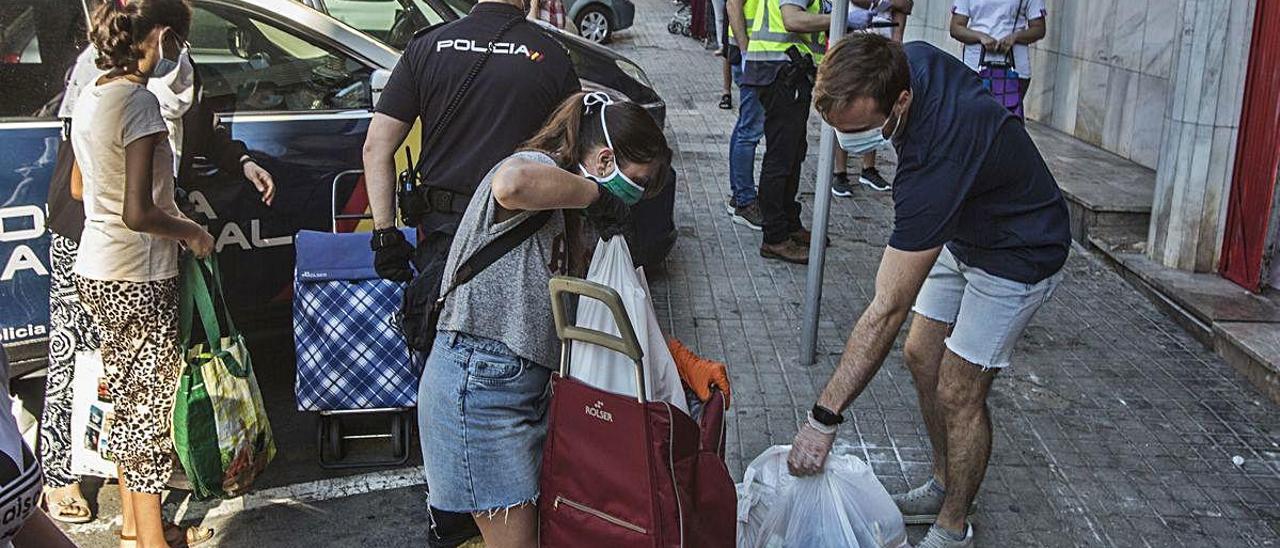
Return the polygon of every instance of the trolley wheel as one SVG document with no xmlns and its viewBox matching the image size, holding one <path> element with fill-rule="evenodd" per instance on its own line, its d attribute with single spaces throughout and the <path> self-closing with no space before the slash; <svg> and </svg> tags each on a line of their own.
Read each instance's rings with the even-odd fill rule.
<svg viewBox="0 0 1280 548">
<path fill-rule="evenodd" d="M 342 460 L 345 456 L 345 444 L 343 438 L 343 430 L 340 417 L 331 416 L 323 418 L 326 422 L 324 427 L 327 437 L 327 446 L 329 452 L 335 460 Z"/>
<path fill-rule="evenodd" d="M 691 37 L 691 25 L 681 25 L 681 35 L 687 37 Z"/>
<path fill-rule="evenodd" d="M 397 458 L 403 458 L 408 452 L 408 434 L 407 430 L 408 426 L 404 413 L 397 413 L 392 417 L 391 434 L 391 439 L 393 450 L 393 456 Z"/>
<path fill-rule="evenodd" d="M 669 22 L 667 29 L 670 34 L 676 35 L 680 34 L 680 25 L 674 20 Z"/>
</svg>

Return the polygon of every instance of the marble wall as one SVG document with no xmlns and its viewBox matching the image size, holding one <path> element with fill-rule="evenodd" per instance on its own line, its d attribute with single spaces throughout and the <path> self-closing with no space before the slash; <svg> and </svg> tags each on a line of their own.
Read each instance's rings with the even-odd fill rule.
<svg viewBox="0 0 1280 548">
<path fill-rule="evenodd" d="M 1173 51 L 1173 76 L 1156 176 L 1156 185 L 1148 243 L 1148 256 L 1167 266 L 1199 272 L 1214 271 L 1220 256 L 1243 98 L 1243 85 L 1254 12 L 1252 0 L 1180 0 L 1182 15 L 1176 27 L 1179 32 Z"/>
<path fill-rule="evenodd" d="M 1149 232 L 1148 255 L 1167 266 L 1201 272 L 1214 270 L 1220 253 L 1225 212 L 1241 111 L 1244 78 L 1256 0 L 1046 0 L 1047 37 L 1032 47 L 1033 78 L 1026 105 L 1028 117 L 1156 171 L 1157 182 Z M 958 56 L 961 47 L 948 33 L 952 0 L 917 0 L 905 34 L 908 40 L 926 40 Z"/>
<path fill-rule="evenodd" d="M 1047 37 L 1032 47 L 1033 81 L 1026 103 L 1027 116 L 1152 169 L 1158 167 L 1164 121 L 1175 73 L 1174 54 L 1184 0 L 1046 0 Z M 915 0 L 915 13 L 908 21 L 906 39 L 928 41 L 958 55 L 961 47 L 948 33 L 952 0 Z M 1212 3 L 1211 13 L 1195 14 L 1213 19 L 1222 31 L 1242 32 L 1237 20 L 1228 22 L 1228 14 L 1251 12 L 1252 0 L 1220 0 Z M 1239 80 L 1244 60 L 1237 50 L 1229 70 L 1224 66 L 1223 77 Z M 1230 107 L 1222 113 L 1229 116 Z"/>
</svg>

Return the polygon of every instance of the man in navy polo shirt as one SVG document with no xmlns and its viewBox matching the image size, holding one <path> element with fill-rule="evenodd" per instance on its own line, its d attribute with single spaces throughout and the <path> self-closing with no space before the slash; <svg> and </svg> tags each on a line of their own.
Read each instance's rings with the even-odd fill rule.
<svg viewBox="0 0 1280 548">
<path fill-rule="evenodd" d="M 795 439 L 788 465 L 797 475 L 820 473 L 834 439 L 841 412 L 860 394 L 878 370 L 910 311 L 916 312 L 903 351 L 913 377 L 934 454 L 933 476 L 918 488 L 894 497 L 907 523 L 934 523 L 919 548 L 971 547 L 974 533 L 965 517 L 984 476 L 991 447 L 991 425 L 985 401 L 997 372 L 1009 365 L 1016 342 L 1040 306 L 1048 300 L 1061 279 L 1070 243 L 1068 210 L 1060 190 L 1023 125 L 985 90 L 975 73 L 955 58 L 922 41 L 898 45 L 878 35 L 857 33 L 833 48 L 819 69 L 814 96 L 816 110 L 837 130 L 838 141 L 850 154 L 860 154 L 891 140 L 900 160 L 893 190 L 895 225 L 879 267 L 875 297 L 853 329 L 837 369 Z"/>
</svg>

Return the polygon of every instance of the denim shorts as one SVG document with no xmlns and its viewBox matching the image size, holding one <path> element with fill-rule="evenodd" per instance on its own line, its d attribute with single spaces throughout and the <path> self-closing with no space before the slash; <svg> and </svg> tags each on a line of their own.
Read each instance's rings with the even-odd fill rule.
<svg viewBox="0 0 1280 548">
<path fill-rule="evenodd" d="M 441 331 L 437 336 L 419 384 L 418 420 L 431 506 L 441 510 L 466 513 L 493 512 L 536 501 L 539 491 L 539 474 L 548 407 L 550 370 L 517 356 L 502 342 L 463 333 Z"/>
<path fill-rule="evenodd" d="M 947 349 L 966 361 L 985 368 L 1003 368 L 1008 366 L 1017 341 L 1035 313 L 1049 299 L 1062 279 L 1061 271 L 1035 284 L 1028 284 L 999 277 L 960 262 L 944 247 L 929 274 L 915 302 L 914 311 L 921 316 L 954 326 L 946 341 Z"/>
</svg>

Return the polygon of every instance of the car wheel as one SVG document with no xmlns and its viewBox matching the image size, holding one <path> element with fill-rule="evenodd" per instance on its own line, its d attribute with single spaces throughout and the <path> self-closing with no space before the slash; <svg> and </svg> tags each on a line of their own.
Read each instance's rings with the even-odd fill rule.
<svg viewBox="0 0 1280 548">
<path fill-rule="evenodd" d="M 595 5 L 582 9 L 575 22 L 581 36 L 590 41 L 602 44 L 608 42 L 612 34 L 610 19 L 605 9 L 601 6 Z"/>
</svg>

